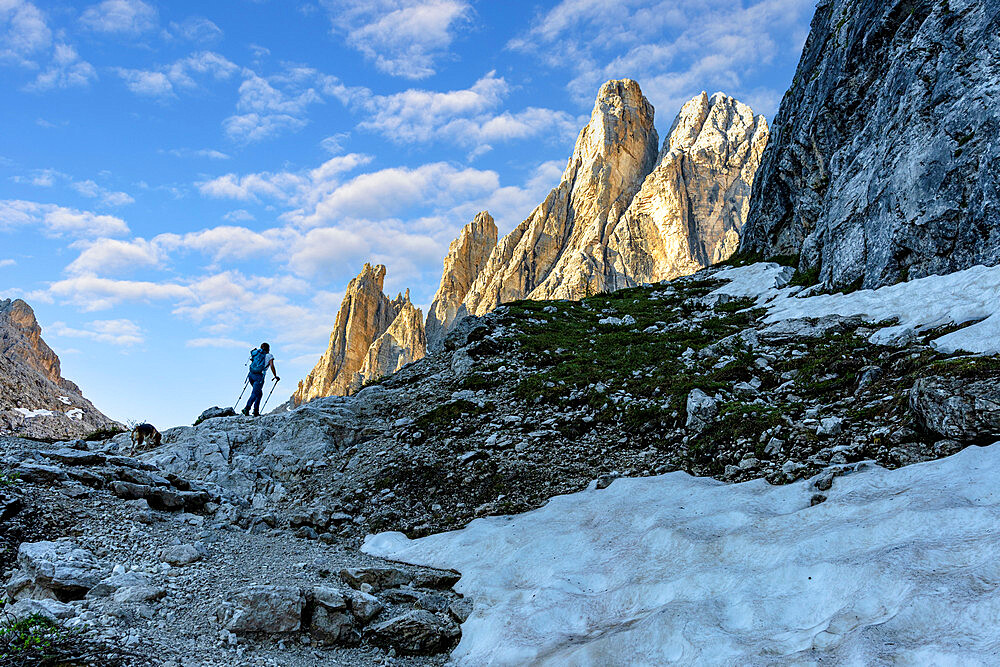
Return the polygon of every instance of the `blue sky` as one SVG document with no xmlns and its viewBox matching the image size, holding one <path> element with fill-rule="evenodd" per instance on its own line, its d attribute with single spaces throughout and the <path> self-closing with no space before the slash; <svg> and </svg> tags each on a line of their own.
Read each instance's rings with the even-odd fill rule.
<svg viewBox="0 0 1000 667">
<path fill-rule="evenodd" d="M 447 245 L 478 210 L 488 209 L 506 234 L 555 186 L 600 85 L 610 78 L 634 77 L 655 106 L 661 139 L 682 103 L 701 91 L 730 93 L 770 119 L 792 77 L 812 14 L 812 2 L 801 0 L 479 0 L 232 0 L 214 3 L 141 0 L 66 3 L 0 0 L 0 298 L 23 297 L 36 311 L 46 340 L 62 358 L 64 371 L 102 411 L 119 420 L 150 420 L 162 427 L 191 422 L 205 406 L 232 403 L 241 389 L 248 347 L 269 340 L 283 381 L 272 402 L 285 399 L 324 351 L 345 286 L 366 261 L 387 264 L 386 292 L 411 289 L 414 303 L 425 308 L 436 289 Z"/>
</svg>

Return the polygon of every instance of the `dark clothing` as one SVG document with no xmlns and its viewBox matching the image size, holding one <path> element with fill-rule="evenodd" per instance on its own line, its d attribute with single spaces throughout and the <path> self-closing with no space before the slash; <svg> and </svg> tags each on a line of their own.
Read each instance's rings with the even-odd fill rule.
<svg viewBox="0 0 1000 667">
<path fill-rule="evenodd" d="M 252 406 L 254 416 L 259 415 L 260 404 L 263 394 L 263 388 L 265 379 L 264 372 L 258 374 L 252 373 L 248 373 L 248 380 L 252 387 L 252 391 L 245 407 L 243 411 L 249 411 Z"/>
</svg>

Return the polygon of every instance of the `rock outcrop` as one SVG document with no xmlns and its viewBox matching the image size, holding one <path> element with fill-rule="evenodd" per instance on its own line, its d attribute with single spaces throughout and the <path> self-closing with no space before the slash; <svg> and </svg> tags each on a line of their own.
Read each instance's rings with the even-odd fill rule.
<svg viewBox="0 0 1000 667">
<path fill-rule="evenodd" d="M 430 306 L 425 327 L 428 349 L 434 351 L 440 349 L 445 335 L 455 321 L 466 314 L 463 303 L 472 283 L 476 280 L 497 244 L 498 232 L 494 221 L 488 212 L 482 211 L 475 216 L 474 220 L 463 228 L 458 238 L 451 243 L 444 264 L 440 286 Z"/>
<path fill-rule="evenodd" d="M 404 297 L 405 301 L 389 328 L 372 342 L 352 390 L 358 388 L 363 384 L 394 373 L 405 365 L 425 356 L 427 347 L 421 310 L 411 304 L 408 290 Z"/>
<path fill-rule="evenodd" d="M 31 437 L 79 437 L 100 429 L 112 429 L 122 426 L 101 413 L 85 398 L 77 385 L 61 376 L 60 359 L 41 337 L 41 329 L 30 306 L 24 300 L 0 300 L 0 433 L 8 433 Z"/>
<path fill-rule="evenodd" d="M 768 139 L 768 126 L 763 116 L 755 114 L 749 106 L 721 93 L 709 97 L 705 92 L 684 105 L 665 140 L 655 169 L 646 178 L 628 209 L 612 230 L 607 241 L 605 291 L 676 278 L 729 258 L 738 248 L 741 231 L 748 214 L 751 187 Z"/>
<path fill-rule="evenodd" d="M 301 381 L 292 397 L 292 404 L 297 405 L 319 397 L 348 394 L 360 387 L 363 382 L 394 371 L 410 361 L 423 357 L 426 352 L 423 330 L 422 315 L 409 301 L 409 292 L 390 300 L 382 291 L 386 268 L 382 265 L 372 266 L 366 263 L 359 275 L 350 282 L 335 321 L 328 348 L 309 375 Z M 397 318 L 402 314 L 402 320 L 397 323 Z"/>
<path fill-rule="evenodd" d="M 1000 184 L 1000 112 L 995 101 L 1000 98 L 1000 4 L 973 0 L 822 0 L 818 5 L 797 72 L 774 121 L 774 133 L 756 178 L 742 248 L 769 256 L 801 253 L 800 269 L 819 269 L 825 284 L 871 287 L 1000 261 L 1000 198 L 996 195 Z"/>
</svg>

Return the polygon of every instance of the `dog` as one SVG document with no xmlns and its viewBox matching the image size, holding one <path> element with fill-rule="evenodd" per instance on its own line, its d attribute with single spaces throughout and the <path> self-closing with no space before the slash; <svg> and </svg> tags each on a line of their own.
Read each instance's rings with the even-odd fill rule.
<svg viewBox="0 0 1000 667">
<path fill-rule="evenodd" d="M 131 433 L 131 437 L 132 445 L 130 455 L 133 455 L 137 449 L 142 447 L 144 442 L 152 445 L 147 444 L 146 449 L 151 449 L 155 447 L 159 447 L 161 443 L 162 435 L 155 427 L 148 423 L 143 423 L 135 426 Z"/>
</svg>

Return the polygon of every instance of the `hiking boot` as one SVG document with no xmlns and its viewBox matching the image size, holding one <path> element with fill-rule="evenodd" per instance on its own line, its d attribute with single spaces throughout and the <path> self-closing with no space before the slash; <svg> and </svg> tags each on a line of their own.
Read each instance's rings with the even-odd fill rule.
<svg viewBox="0 0 1000 667">
<path fill-rule="evenodd" d="M 256 412 L 256 410 L 253 414 L 254 417 L 258 417 L 260 416 L 259 412 Z"/>
<path fill-rule="evenodd" d="M 249 416 L 249 407 L 245 407 L 241 412 L 244 416 Z"/>
</svg>

